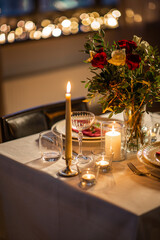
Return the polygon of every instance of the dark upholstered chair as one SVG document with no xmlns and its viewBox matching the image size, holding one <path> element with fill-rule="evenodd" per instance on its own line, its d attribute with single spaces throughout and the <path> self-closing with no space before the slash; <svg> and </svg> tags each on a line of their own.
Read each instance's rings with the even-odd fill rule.
<svg viewBox="0 0 160 240">
<path fill-rule="evenodd" d="M 44 130 L 50 129 L 53 124 L 58 121 L 65 118 L 65 101 L 60 101 L 62 102 L 57 102 L 45 105 L 43 105 L 28 109 L 18 112 L 4 116 L 0 118 L 0 122 L 1 130 L 0 128 L 1 138 L 1 142 L 5 142 L 11 140 L 27 136 L 33 134 L 37 133 Z M 72 99 L 71 104 L 72 102 L 72 111 L 78 110 L 82 110 L 86 111 L 88 110 L 87 105 L 83 100 L 86 98 L 82 97 L 80 98 Z"/>
</svg>

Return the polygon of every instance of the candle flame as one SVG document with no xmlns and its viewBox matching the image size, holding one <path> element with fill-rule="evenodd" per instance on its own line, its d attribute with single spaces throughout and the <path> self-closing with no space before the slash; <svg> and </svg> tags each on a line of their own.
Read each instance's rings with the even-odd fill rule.
<svg viewBox="0 0 160 240">
<path fill-rule="evenodd" d="M 71 85 L 70 81 L 68 81 L 67 86 L 67 93 L 70 93 L 71 89 Z"/>
<path fill-rule="evenodd" d="M 114 126 L 112 126 L 112 132 L 116 131 L 115 130 Z"/>
</svg>

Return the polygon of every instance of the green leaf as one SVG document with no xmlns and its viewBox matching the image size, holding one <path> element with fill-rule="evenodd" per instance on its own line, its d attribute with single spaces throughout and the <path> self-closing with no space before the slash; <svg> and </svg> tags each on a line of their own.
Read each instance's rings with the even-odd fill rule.
<svg viewBox="0 0 160 240">
<path fill-rule="evenodd" d="M 111 118 L 113 116 L 113 112 L 111 112 L 108 117 L 109 118 Z"/>
<path fill-rule="evenodd" d="M 101 39 L 101 37 L 97 32 L 93 37 L 94 41 L 95 40 Z"/>
<path fill-rule="evenodd" d="M 86 49 L 88 54 L 90 52 L 88 51 L 92 49 L 90 44 L 88 42 L 87 43 L 86 42 L 84 46 Z"/>
<path fill-rule="evenodd" d="M 106 111 L 110 111 L 113 112 L 113 111 L 110 107 L 106 107 L 103 111 L 104 114 Z"/>
<path fill-rule="evenodd" d="M 100 34 L 103 38 L 105 36 L 105 32 L 102 28 L 100 31 Z"/>
<path fill-rule="evenodd" d="M 89 82 L 87 82 L 85 86 L 86 89 L 89 85 Z"/>
</svg>

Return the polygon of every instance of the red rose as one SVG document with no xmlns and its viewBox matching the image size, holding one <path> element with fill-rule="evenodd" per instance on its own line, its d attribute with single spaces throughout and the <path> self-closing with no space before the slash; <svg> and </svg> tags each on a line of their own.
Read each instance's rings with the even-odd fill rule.
<svg viewBox="0 0 160 240">
<path fill-rule="evenodd" d="M 98 53 L 100 53 L 104 51 L 103 47 L 102 49 L 101 47 L 98 51 Z"/>
<path fill-rule="evenodd" d="M 134 69 L 139 68 L 139 64 L 141 61 L 141 57 L 140 59 L 139 55 L 135 54 L 127 54 L 126 57 L 126 62 L 128 66 L 129 69 L 132 70 L 136 70 Z"/>
<path fill-rule="evenodd" d="M 137 48 L 137 44 L 133 41 L 124 40 L 120 40 L 119 42 L 118 40 L 118 43 L 120 47 L 121 48 L 125 48 L 126 50 L 126 54 L 128 54 L 132 52 L 132 50 Z"/>
<path fill-rule="evenodd" d="M 107 58 L 106 60 L 107 56 L 105 52 L 100 52 L 96 54 L 93 56 L 93 58 L 91 62 L 93 67 L 104 68 L 104 65 L 108 64 L 107 63 Z"/>
</svg>

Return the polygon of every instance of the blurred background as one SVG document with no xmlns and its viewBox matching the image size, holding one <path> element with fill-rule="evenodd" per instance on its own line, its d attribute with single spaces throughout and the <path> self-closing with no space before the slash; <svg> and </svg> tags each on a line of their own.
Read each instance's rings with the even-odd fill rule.
<svg viewBox="0 0 160 240">
<path fill-rule="evenodd" d="M 87 92 L 84 86 L 81 82 L 90 76 L 89 65 L 82 62 L 88 57 L 79 50 L 84 50 L 84 44 L 88 35 L 93 33 L 102 27 L 106 33 L 106 41 L 112 42 L 117 40 L 126 39 L 131 40 L 134 34 L 141 37 L 152 45 L 158 46 L 160 50 L 160 0 L 69 0 L 0 0 L 0 115 L 8 114 L 13 112 L 43 104 L 64 100 L 67 81 L 70 81 L 72 86 L 72 98 L 86 96 Z"/>
</svg>

